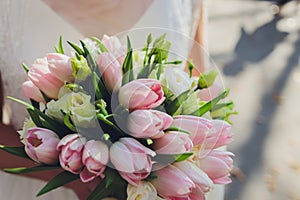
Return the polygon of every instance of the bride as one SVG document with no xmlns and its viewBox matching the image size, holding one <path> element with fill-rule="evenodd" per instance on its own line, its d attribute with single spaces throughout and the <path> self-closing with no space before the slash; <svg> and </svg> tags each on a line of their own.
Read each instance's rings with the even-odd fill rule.
<svg viewBox="0 0 300 200">
<path fill-rule="evenodd" d="M 3 94 L 16 97 L 25 100 L 21 93 L 20 87 L 26 76 L 21 66 L 22 61 L 29 64 L 37 57 L 42 57 L 48 52 L 52 52 L 51 46 L 57 43 L 58 36 L 62 34 L 67 40 L 76 41 L 87 36 L 96 36 L 100 37 L 105 34 L 121 36 L 127 34 L 134 38 L 135 45 L 142 48 L 146 37 L 151 32 L 157 36 L 164 32 L 168 32 L 168 38 L 172 43 L 172 54 L 183 59 L 191 58 L 196 66 L 205 66 L 203 53 L 198 43 L 193 43 L 193 38 L 202 45 L 205 43 L 203 29 L 205 13 L 203 8 L 204 0 L 193 0 L 189 1 L 179 0 L 168 1 L 154 0 L 123 0 L 92 0 L 88 1 L 78 0 L 46 0 L 42 2 L 31 0 L 1 0 L 0 4 L 1 18 L 0 23 L 1 27 L 0 37 L 1 41 L 0 45 L 1 53 L 0 57 L 2 81 L 2 96 L 0 103 L 4 106 L 0 116 L 2 120 L 1 126 L 0 143 L 10 146 L 20 146 L 18 136 L 14 129 L 20 129 L 26 114 L 24 107 L 7 101 L 3 102 Z M 21 199 L 28 200 L 34 199 L 37 191 L 42 188 L 45 182 L 38 180 L 7 174 L 0 171 L 0 193 L 2 199 L 11 200 Z M 85 199 L 90 191 L 90 186 L 75 182 L 67 186 L 73 190 L 61 188 L 40 197 L 41 200 L 64 199 L 76 199 L 75 192 L 80 199 Z M 14 158 L 1 151 L 0 168 L 20 166 L 29 166 L 33 163 L 26 163 L 23 159 Z M 209 194 L 207 199 L 219 200 L 223 199 L 223 187 L 215 186 L 214 190 Z M 58 173 L 54 171 L 50 173 L 34 173 L 29 176 L 39 179 L 46 180 Z M 202 72 L 204 68 L 197 69 Z"/>
</svg>

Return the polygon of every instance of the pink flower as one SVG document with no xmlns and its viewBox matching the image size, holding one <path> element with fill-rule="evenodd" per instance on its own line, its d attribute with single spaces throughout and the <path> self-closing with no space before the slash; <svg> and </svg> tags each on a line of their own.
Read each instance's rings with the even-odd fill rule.
<svg viewBox="0 0 300 200">
<path fill-rule="evenodd" d="M 173 165 L 179 169 L 188 177 L 195 183 L 196 187 L 192 190 L 192 194 L 195 196 L 199 195 L 202 196 L 206 193 L 209 192 L 213 184 L 212 180 L 208 177 L 208 175 L 197 166 L 191 162 L 187 161 L 183 161 L 181 162 L 175 162 Z"/>
<path fill-rule="evenodd" d="M 234 155 L 230 152 L 226 151 L 212 150 L 207 156 L 200 160 L 200 168 L 205 172 L 206 172 L 215 184 L 227 184 L 231 182 L 231 179 L 229 178 L 231 169 L 232 169 L 233 165 L 233 161 L 231 157 Z"/>
<path fill-rule="evenodd" d="M 114 36 L 110 36 L 104 35 L 102 39 L 102 43 L 113 56 L 113 57 L 117 59 L 120 64 L 123 65 L 124 60 L 126 55 L 126 48 L 123 46 L 118 38 Z"/>
<path fill-rule="evenodd" d="M 152 173 L 158 177 L 154 179 L 150 182 L 156 187 L 158 194 L 167 199 L 183 199 L 188 198 L 195 186 L 194 182 L 185 174 L 182 171 L 175 167 L 171 165 L 168 166 L 163 168 Z"/>
<path fill-rule="evenodd" d="M 143 109 L 147 109 L 154 108 L 160 105 L 165 99 L 162 87 L 159 81 L 152 79 L 138 79 L 130 82 L 120 88 L 119 95 L 119 101 L 122 105 L 131 110 Z"/>
<path fill-rule="evenodd" d="M 70 82 L 68 83 L 74 82 L 74 76 L 72 75 L 73 71 L 70 57 L 63 54 L 55 53 L 50 53 L 46 55 L 48 66 L 51 72 L 59 79 L 63 82 Z"/>
<path fill-rule="evenodd" d="M 56 149 L 56 147 L 59 142 L 60 141 L 58 136 L 52 131 L 47 129 L 35 127 L 34 128 L 30 128 L 27 130 L 25 142 L 25 150 L 29 157 L 31 158 L 35 161 L 40 162 L 46 164 L 56 164 L 58 161 L 58 156 L 59 152 Z"/>
<path fill-rule="evenodd" d="M 44 59 L 39 59 L 35 60 L 33 64 L 28 73 L 28 77 L 34 84 L 36 86 L 44 93 L 50 98 L 58 99 L 57 98 L 59 90 L 64 84 L 61 80 L 60 80 L 50 71 L 48 67 L 48 63 L 46 58 L 42 58 Z"/>
<path fill-rule="evenodd" d="M 98 65 L 102 76 L 104 80 L 105 84 L 109 91 L 117 90 L 121 87 L 122 77 L 122 64 L 118 62 L 118 61 L 112 54 L 107 52 L 104 52 L 100 54 L 98 58 Z"/>
<path fill-rule="evenodd" d="M 82 159 L 82 155 L 84 146 L 86 142 L 86 139 L 82 137 L 78 134 L 71 134 L 67 135 L 58 143 L 57 148 L 60 152 L 59 157 L 60 164 L 62 168 L 75 174 L 79 174 L 83 166 Z"/>
<path fill-rule="evenodd" d="M 40 102 L 45 104 L 46 103 L 44 98 L 41 92 L 38 87 L 35 86 L 32 82 L 33 81 L 27 80 L 29 81 L 25 81 L 22 85 L 22 90 L 24 95 L 29 98 L 34 100 L 35 101 Z"/>
<path fill-rule="evenodd" d="M 163 130 L 167 129 L 171 124 L 173 119 L 172 118 L 172 117 L 162 112 L 154 110 L 137 110 L 129 114 L 127 125 L 129 131 L 128 135 L 129 134 L 137 138 L 158 138 L 164 135 L 164 134 Z"/>
<path fill-rule="evenodd" d="M 211 121 L 207 119 L 200 117 L 193 116 L 189 115 L 178 115 L 180 116 L 175 116 L 173 121 L 172 126 L 185 130 L 191 133 L 189 135 L 194 145 L 204 144 L 203 143 L 212 125 Z"/>
<path fill-rule="evenodd" d="M 161 137 L 159 138 L 154 140 L 153 147 L 156 153 L 161 154 L 179 154 L 186 153 L 191 151 L 193 147 L 193 144 L 188 134 L 174 131 L 170 131 L 166 133 Z"/>
<path fill-rule="evenodd" d="M 212 120 L 212 127 L 209 132 L 205 140 L 204 145 L 205 149 L 209 150 L 213 149 L 229 144 L 232 140 L 232 138 L 231 125 L 226 122 L 227 121 L 219 120 Z"/>
<path fill-rule="evenodd" d="M 88 182 L 92 180 L 99 175 L 102 179 L 104 177 L 103 173 L 106 167 L 107 162 L 108 164 L 109 154 L 107 145 L 100 141 L 90 140 L 85 144 L 82 157 L 82 161 L 85 166 L 85 167 L 82 172 L 81 170 L 80 177 L 83 183 L 84 182 Z"/>
<path fill-rule="evenodd" d="M 133 138 L 121 138 L 111 146 L 110 151 L 110 159 L 112 163 L 116 168 L 119 172 L 121 176 L 131 184 L 134 185 L 138 185 L 140 181 L 146 178 L 150 173 L 152 168 L 152 164 L 151 157 L 157 155 L 153 151 L 144 146 Z"/>
</svg>

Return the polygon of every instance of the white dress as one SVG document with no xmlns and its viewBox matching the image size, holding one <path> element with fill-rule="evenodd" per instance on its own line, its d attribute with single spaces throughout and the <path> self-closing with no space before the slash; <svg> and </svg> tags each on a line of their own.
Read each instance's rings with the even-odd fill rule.
<svg viewBox="0 0 300 200">
<path fill-rule="evenodd" d="M 48 52 L 53 52 L 53 45 L 57 44 L 59 34 L 63 36 L 65 40 L 77 41 L 85 37 L 80 33 L 54 13 L 50 8 L 40 1 L 32 0 L 1 0 L 0 5 L 1 16 L 0 23 L 0 55 L 1 71 L 4 81 L 4 85 L 7 95 L 26 100 L 22 95 L 20 86 L 27 77 L 20 64 L 24 62 L 29 65 L 33 62 L 35 58 L 42 57 Z M 167 32 L 168 38 L 172 43 L 172 49 L 171 56 L 186 59 L 196 30 L 199 14 L 200 0 L 187 1 L 185 0 L 174 0 L 170 1 L 162 0 L 154 0 L 139 20 L 135 24 L 130 31 L 121 33 L 118 35 L 129 35 L 135 48 L 142 48 L 148 33 L 152 32 L 155 37 Z M 10 200 L 19 200 L 17 199 L 29 200 L 36 199 L 35 195 L 43 186 L 45 182 L 7 174 L 0 171 L 0 193 L 1 199 Z M 6 112 L 10 114 L 6 117 L 17 128 L 21 128 L 26 115 L 24 107 L 12 102 L 7 101 Z M 56 190 L 38 198 L 41 200 L 73 200 L 77 198 L 73 191 L 63 188 Z M 216 186 L 208 198 L 210 200 L 219 200 L 223 199 L 223 187 Z"/>
</svg>

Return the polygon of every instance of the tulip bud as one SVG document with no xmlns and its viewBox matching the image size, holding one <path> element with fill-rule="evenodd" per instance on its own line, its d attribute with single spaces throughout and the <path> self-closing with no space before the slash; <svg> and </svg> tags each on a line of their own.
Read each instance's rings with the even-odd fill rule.
<svg viewBox="0 0 300 200">
<path fill-rule="evenodd" d="M 105 169 L 108 162 L 108 155 L 109 157 L 108 149 L 107 145 L 100 141 L 90 140 L 85 144 L 82 157 L 82 163 L 86 166 L 80 174 L 80 177 L 83 182 L 88 182 L 92 180 L 99 175 L 102 179 L 104 177 L 103 173 Z"/>
<path fill-rule="evenodd" d="M 152 173 L 158 177 L 154 179 L 150 182 L 156 187 L 158 194 L 167 199 L 186 198 L 187 198 L 192 191 L 195 186 L 195 185 L 192 180 L 188 177 L 181 171 L 177 168 L 171 165 L 168 166 L 154 172 Z"/>
<path fill-rule="evenodd" d="M 200 160 L 200 168 L 205 172 L 206 172 L 215 184 L 227 184 L 231 182 L 231 179 L 229 178 L 230 174 L 230 172 L 233 166 L 233 161 L 231 157 L 234 155 L 230 152 L 226 151 L 212 150 L 207 156 Z"/>
<path fill-rule="evenodd" d="M 55 53 L 50 53 L 46 55 L 48 66 L 51 72 L 63 82 L 70 82 L 68 83 L 74 82 L 74 76 L 72 75 L 73 71 L 70 57 L 63 54 Z"/>
<path fill-rule="evenodd" d="M 28 80 L 30 81 L 25 81 L 22 85 L 22 90 L 24 95 L 29 98 L 35 100 L 33 101 L 44 103 L 44 104 L 46 103 L 44 98 L 41 92 L 38 87 L 35 86 L 32 82 L 32 81 Z"/>
<path fill-rule="evenodd" d="M 228 144 L 232 141 L 232 138 L 231 125 L 226 122 L 227 121 L 219 120 L 212 120 L 212 126 L 205 140 L 204 145 L 205 149 L 211 150 Z"/>
<path fill-rule="evenodd" d="M 58 143 L 60 142 L 59 137 L 52 131 L 47 129 L 35 127 L 33 128 L 29 128 L 26 133 L 25 146 L 25 150 L 29 157 L 33 159 L 34 161 L 39 162 L 45 164 L 56 164 L 58 161 L 58 155 L 59 153 L 56 148 Z"/>
<path fill-rule="evenodd" d="M 144 146 L 133 138 L 121 138 L 111 146 L 110 151 L 110 159 L 112 163 L 119 172 L 122 177 L 132 185 L 138 185 L 140 181 L 146 178 L 150 174 L 152 167 L 152 162 L 150 156 L 155 157 L 156 153 Z"/>
<path fill-rule="evenodd" d="M 122 105 L 131 110 L 144 109 L 148 109 L 158 107 L 165 99 L 162 87 L 158 81 L 153 79 L 138 79 L 130 82 L 121 87 L 119 93 L 119 101 Z"/>
<path fill-rule="evenodd" d="M 98 65 L 102 76 L 104 80 L 105 84 L 109 91 L 117 90 L 120 88 L 122 79 L 122 70 L 121 72 L 122 67 L 121 65 L 115 57 L 110 53 L 105 52 L 101 54 L 100 54 L 98 58 Z"/>
<path fill-rule="evenodd" d="M 44 59 L 39 59 L 35 60 L 28 73 L 28 77 L 33 83 L 36 86 L 44 93 L 50 98 L 57 99 L 58 93 L 60 89 L 64 84 L 64 83 L 59 79 L 50 71 L 48 67 L 48 63 L 46 58 L 42 58 Z"/>
<path fill-rule="evenodd" d="M 203 171 L 197 166 L 191 162 L 187 161 L 184 161 L 180 162 L 175 162 L 173 165 L 179 169 L 196 184 L 196 188 L 194 188 L 192 192 L 195 196 L 197 194 L 202 196 L 204 194 L 210 191 L 211 187 L 213 186 L 213 182 L 212 181 L 204 171 Z"/>
<path fill-rule="evenodd" d="M 153 140 L 153 147 L 156 153 L 161 154 L 179 154 L 186 153 L 191 151 L 193 147 L 193 144 L 188 134 L 179 132 L 171 131 L 170 131 L 166 133 L 161 137 L 157 139 Z"/>
<path fill-rule="evenodd" d="M 86 144 L 86 139 L 82 137 L 78 134 L 71 134 L 67 135 L 58 143 L 57 148 L 60 152 L 59 157 L 60 164 L 62 168 L 75 174 L 79 174 L 83 166 L 82 159 L 82 155 L 85 142 Z"/>
<path fill-rule="evenodd" d="M 170 125 L 172 122 L 172 117 L 162 112 L 154 110 L 137 110 L 129 114 L 128 120 L 127 127 L 129 131 L 129 134 L 137 138 L 158 138 L 164 135 L 164 134 L 163 130 L 167 129 Z"/>
<path fill-rule="evenodd" d="M 207 119 L 190 115 L 177 115 L 179 116 L 175 116 L 173 121 L 172 126 L 188 131 L 190 133 L 189 136 L 193 142 L 194 145 L 204 144 L 203 143 L 212 125 L 211 121 Z"/>
</svg>

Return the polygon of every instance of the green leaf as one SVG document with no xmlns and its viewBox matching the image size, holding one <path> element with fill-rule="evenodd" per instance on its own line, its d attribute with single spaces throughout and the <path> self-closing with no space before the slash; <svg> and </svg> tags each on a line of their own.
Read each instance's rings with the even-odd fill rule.
<svg viewBox="0 0 300 200">
<path fill-rule="evenodd" d="M 29 67 L 24 63 L 22 63 L 22 66 L 26 73 L 30 72 L 29 71 Z"/>
<path fill-rule="evenodd" d="M 24 167 L 16 168 L 4 168 L 3 170 L 6 172 L 14 174 L 22 174 L 35 172 L 42 171 L 58 169 L 59 169 L 61 168 L 57 166 L 53 166 L 39 165 L 41 166 L 36 166 L 29 168 Z"/>
<path fill-rule="evenodd" d="M 76 175 L 66 171 L 65 171 L 63 172 L 62 172 L 56 176 L 51 180 L 38 192 L 37 196 L 40 196 L 55 189 L 64 185 L 71 182 L 76 180 L 79 179 L 79 175 Z"/>
<path fill-rule="evenodd" d="M 77 45 L 71 42 L 72 41 L 67 41 L 68 44 L 80 55 L 84 55 L 84 53 L 82 49 Z"/>
<path fill-rule="evenodd" d="M 126 199 L 127 197 L 126 189 L 127 187 L 127 182 L 122 178 L 121 177 L 117 171 L 113 169 L 107 168 L 105 172 L 105 177 L 88 197 L 87 200 L 97 200 L 102 199 L 105 197 L 115 197 L 118 199 Z"/>
<path fill-rule="evenodd" d="M 178 109 L 182 103 L 184 101 L 188 98 L 190 91 L 191 90 L 188 90 L 186 91 L 181 94 L 173 101 L 167 105 L 166 106 L 165 108 L 168 114 L 173 115 Z"/>
<path fill-rule="evenodd" d="M 216 97 L 210 101 L 207 102 L 203 105 L 196 111 L 193 113 L 191 114 L 197 116 L 201 116 L 212 109 L 219 101 L 225 98 L 226 98 L 229 93 L 229 89 L 227 89 L 224 91 Z"/>
<path fill-rule="evenodd" d="M 24 158 L 32 160 L 31 159 L 30 157 L 29 159 L 29 157 L 26 153 L 24 149 L 24 146 L 18 147 L 9 147 L 4 145 L 0 145 L 0 149 L 16 156 L 18 156 Z"/>
<path fill-rule="evenodd" d="M 209 71 L 210 72 L 200 74 L 198 81 L 198 88 L 201 89 L 210 87 L 214 82 L 216 77 L 217 77 L 218 73 L 217 71 L 213 70 Z"/>
<path fill-rule="evenodd" d="M 71 131 L 70 130 L 67 126 L 51 118 L 44 113 L 37 109 L 32 107 L 28 107 L 27 110 L 35 124 L 39 127 L 49 129 L 53 131 L 61 138 L 62 138 Z"/>
<path fill-rule="evenodd" d="M 28 112 L 30 116 L 33 121 L 37 126 L 38 127 L 43 127 L 43 125 L 39 116 L 35 111 L 34 113 L 34 109 L 28 108 L 27 107 L 27 112 Z"/>
<path fill-rule="evenodd" d="M 133 51 L 132 50 L 131 43 L 128 35 L 127 38 L 127 52 Z"/>
<path fill-rule="evenodd" d="M 185 160 L 194 154 L 191 152 L 189 153 L 185 153 L 180 155 L 176 155 L 175 157 L 175 161 L 178 162 L 184 161 Z"/>
<path fill-rule="evenodd" d="M 123 72 L 122 85 L 124 85 L 129 82 L 133 80 L 134 80 L 133 68 L 132 55 L 132 50 L 128 52 L 127 53 L 127 54 L 123 64 L 122 70 Z"/>
<path fill-rule="evenodd" d="M 101 52 L 108 52 L 107 48 L 105 47 L 101 41 L 101 40 L 96 37 L 91 37 L 90 39 L 96 42 L 97 42 L 97 43 L 99 47 Z"/>
<path fill-rule="evenodd" d="M 166 131 L 164 132 L 171 131 L 177 131 L 182 132 L 188 134 L 192 134 L 190 132 L 183 129 L 178 128 L 173 126 L 171 126 L 163 131 Z"/>
<path fill-rule="evenodd" d="M 56 52 L 61 54 L 65 54 L 64 53 L 62 42 L 62 36 L 60 36 L 59 41 L 58 47 L 55 47 Z"/>
<path fill-rule="evenodd" d="M 99 77 L 96 72 L 93 72 L 93 82 L 95 90 L 95 94 L 97 99 L 101 99 L 103 98 L 99 87 L 99 82 L 101 81 Z"/>
<path fill-rule="evenodd" d="M 147 44 L 149 45 L 152 41 L 152 34 L 150 33 L 147 38 Z"/>
<path fill-rule="evenodd" d="M 98 68 L 98 66 L 96 62 L 90 52 L 89 49 L 88 49 L 86 44 L 81 40 L 80 41 L 80 42 L 83 48 L 85 57 L 86 57 L 87 62 L 92 71 L 95 71 L 96 68 Z"/>
<path fill-rule="evenodd" d="M 77 132 L 77 131 L 70 118 L 70 114 L 71 115 L 69 111 L 64 117 L 64 123 L 71 131 L 76 132 Z"/>
</svg>

